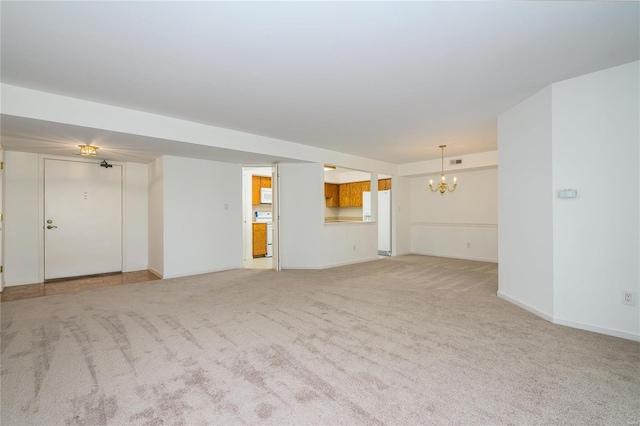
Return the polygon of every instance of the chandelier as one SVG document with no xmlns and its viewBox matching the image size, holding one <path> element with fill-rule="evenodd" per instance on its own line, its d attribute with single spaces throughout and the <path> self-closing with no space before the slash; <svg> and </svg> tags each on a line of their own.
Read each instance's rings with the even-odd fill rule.
<svg viewBox="0 0 640 426">
<path fill-rule="evenodd" d="M 443 196 L 446 191 L 453 192 L 457 186 L 457 180 L 455 176 L 453 179 L 453 186 L 449 186 L 449 184 L 445 182 L 444 163 L 444 149 L 447 145 L 440 145 L 439 147 L 442 151 L 442 169 L 440 177 L 440 182 L 434 188 L 433 184 L 433 180 L 430 180 L 429 188 L 430 188 L 432 192 L 440 192 Z"/>
</svg>

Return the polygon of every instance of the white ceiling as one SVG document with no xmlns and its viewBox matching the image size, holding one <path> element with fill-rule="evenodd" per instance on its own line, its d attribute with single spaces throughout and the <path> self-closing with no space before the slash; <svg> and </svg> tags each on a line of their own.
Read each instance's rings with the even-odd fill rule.
<svg viewBox="0 0 640 426">
<path fill-rule="evenodd" d="M 497 149 L 496 116 L 553 82 L 640 59 L 640 4 L 636 2 L 161 2 L 143 2 L 2 2 L 1 25 L 1 79 L 3 83 L 184 119 L 396 163 L 439 158 L 438 144 L 447 144 L 447 155 L 460 155 Z M 22 147 L 61 143 L 68 131 L 81 142 L 115 136 L 108 132 L 74 131 L 45 123 L 32 124 L 3 118 L 2 136 L 21 137 Z M 122 155 L 158 155 L 158 151 L 171 150 L 172 141 L 157 141 L 119 135 Z"/>
</svg>

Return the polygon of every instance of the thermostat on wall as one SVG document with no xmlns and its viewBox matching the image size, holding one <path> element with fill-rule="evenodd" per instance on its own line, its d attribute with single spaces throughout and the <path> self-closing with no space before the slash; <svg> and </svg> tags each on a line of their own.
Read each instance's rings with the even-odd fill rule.
<svg viewBox="0 0 640 426">
<path fill-rule="evenodd" d="M 577 190 L 573 189 L 566 189 L 558 191 L 558 197 L 561 198 L 576 198 L 577 196 Z"/>
</svg>

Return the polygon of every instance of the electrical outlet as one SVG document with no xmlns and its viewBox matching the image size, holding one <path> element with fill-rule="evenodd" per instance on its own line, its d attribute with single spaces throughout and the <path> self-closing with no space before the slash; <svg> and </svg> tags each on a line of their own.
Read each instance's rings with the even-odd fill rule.
<svg viewBox="0 0 640 426">
<path fill-rule="evenodd" d="M 622 292 L 622 304 L 633 306 L 637 305 L 636 304 L 636 298 L 637 300 L 636 292 L 632 291 L 624 290 Z"/>
<path fill-rule="evenodd" d="M 357 250 L 356 249 L 356 245 L 354 243 L 353 247 L 353 251 Z"/>
<path fill-rule="evenodd" d="M 471 246 L 469 242 L 467 242 L 466 245 L 467 248 L 471 248 L 469 247 Z"/>
</svg>

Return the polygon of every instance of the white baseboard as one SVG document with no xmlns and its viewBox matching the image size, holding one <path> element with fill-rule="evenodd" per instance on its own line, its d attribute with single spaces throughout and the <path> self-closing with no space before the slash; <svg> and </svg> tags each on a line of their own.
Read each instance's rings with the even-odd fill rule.
<svg viewBox="0 0 640 426">
<path fill-rule="evenodd" d="M 593 332 L 612 336 L 640 342 L 640 334 L 632 333 L 627 332 L 614 329 L 606 328 L 572 321 L 560 318 L 554 317 L 552 322 L 555 324 Z"/>
<path fill-rule="evenodd" d="M 4 288 L 17 286 L 26 285 L 40 284 L 44 281 L 40 281 L 34 282 L 30 280 L 31 281 L 26 281 L 8 282 L 10 283 L 5 282 L 4 284 Z"/>
<path fill-rule="evenodd" d="M 555 317 L 530 306 L 499 291 L 498 290 L 497 296 L 548 321 L 555 324 L 597 333 L 626 339 L 634 341 L 640 341 L 640 334 L 633 333 L 602 327 L 577 322 Z"/>
<path fill-rule="evenodd" d="M 529 305 L 511 297 L 499 291 L 498 290 L 497 296 L 519 307 L 540 317 L 550 322 L 553 322 L 553 316 L 537 309 Z"/>
<path fill-rule="evenodd" d="M 416 252 L 406 253 L 411 254 L 437 257 L 448 258 L 464 260 L 479 261 L 493 263 L 498 263 L 497 259 L 484 258 L 480 257 L 473 257 L 457 256 L 447 255 L 439 253 L 431 253 L 423 252 L 425 253 Z"/>
<path fill-rule="evenodd" d="M 281 265 L 281 270 L 320 270 L 326 268 L 323 266 L 291 266 Z"/>
<path fill-rule="evenodd" d="M 184 277 L 212 273 L 225 271 L 238 269 L 242 269 L 245 267 L 242 265 L 237 265 L 235 266 L 231 266 L 227 267 L 208 270 L 199 271 L 191 272 L 183 274 L 176 274 L 166 275 L 162 276 L 162 279 L 167 279 Z M 155 275 L 159 275 L 154 271 L 150 269 Z"/>
<path fill-rule="evenodd" d="M 342 262 L 326 265 L 325 265 L 320 269 L 326 269 L 336 267 L 344 266 L 354 264 L 369 262 L 373 261 L 378 260 L 378 256 L 374 256 L 376 257 L 365 259 L 356 260 L 352 261 Z"/>
</svg>

